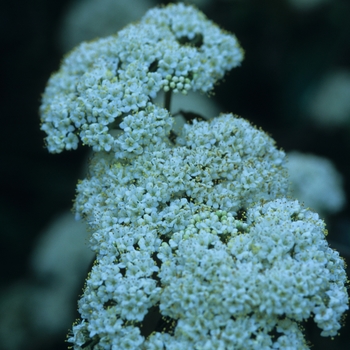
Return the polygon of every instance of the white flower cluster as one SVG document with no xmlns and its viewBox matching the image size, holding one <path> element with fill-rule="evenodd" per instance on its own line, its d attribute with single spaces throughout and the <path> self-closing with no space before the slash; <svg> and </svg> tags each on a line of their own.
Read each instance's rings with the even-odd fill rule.
<svg viewBox="0 0 350 350">
<path fill-rule="evenodd" d="M 293 196 L 317 212 L 324 214 L 332 214 L 337 212 L 342 209 L 345 204 L 346 200 L 343 188 L 343 183 L 341 175 L 334 166 L 328 159 L 310 154 L 304 154 L 295 151 L 288 154 L 288 159 L 287 166 L 291 183 L 291 188 Z"/>
<path fill-rule="evenodd" d="M 76 204 L 76 211 L 85 216 L 93 229 L 91 244 L 97 255 L 96 263 L 87 281 L 84 295 L 78 303 L 83 322 L 73 327 L 74 334 L 70 339 L 78 350 L 90 341 L 98 343 L 97 349 L 179 349 L 196 347 L 206 349 L 264 349 L 281 348 L 308 349 L 296 323 L 313 316 L 324 336 L 335 335 L 340 327 L 340 317 L 347 308 L 346 276 L 343 262 L 337 253 L 328 247 L 325 237 L 324 223 L 313 213 L 304 209 L 296 202 L 281 198 L 286 193 L 287 179 L 283 166 L 284 154 L 275 148 L 273 142 L 267 135 L 251 126 L 247 121 L 228 115 L 223 115 L 209 122 L 195 122 L 191 125 L 186 125 L 175 147 L 165 143 L 161 150 L 144 152 L 138 157 L 121 162 L 110 153 L 98 152 L 90 163 L 91 177 L 79 183 Z"/>
<path fill-rule="evenodd" d="M 248 228 L 247 224 L 238 217 L 254 202 L 271 200 L 286 193 L 287 179 L 283 166 L 284 153 L 276 149 L 271 138 L 253 127 L 245 120 L 228 115 L 223 115 L 209 122 L 195 122 L 185 127 L 175 146 L 166 143 L 158 150 L 146 150 L 138 157 L 132 159 L 126 158 L 122 162 L 111 153 L 98 152 L 90 163 L 90 177 L 79 184 L 75 210 L 86 218 L 93 230 L 91 244 L 97 255 L 96 263 L 88 279 L 84 295 L 79 303 L 79 310 L 85 322 L 74 328 L 75 336 L 70 340 L 81 347 L 90 339 L 98 339 L 101 349 L 118 348 L 138 348 L 153 349 L 157 342 L 164 341 L 170 349 L 210 341 L 202 334 L 199 339 L 183 338 L 181 324 L 191 322 L 185 314 L 179 312 L 173 313 L 169 303 L 176 295 L 168 289 L 182 284 L 176 265 L 192 258 L 180 250 L 181 245 L 191 244 L 186 250 L 195 249 L 195 240 L 200 244 L 220 244 L 213 252 L 219 260 L 229 252 L 228 243 L 236 236 L 244 235 Z M 148 334 L 145 318 L 152 312 L 167 321 L 169 332 L 158 332 L 160 326 L 155 322 L 152 335 Z M 185 302 L 189 298 L 201 300 L 205 295 L 197 294 L 195 285 L 189 284 L 189 291 L 179 288 L 177 303 Z M 223 281 L 217 283 L 213 280 L 202 285 L 211 294 L 211 287 L 221 289 Z M 216 329 L 221 332 L 216 323 L 209 316 L 205 332 Z M 235 269 L 233 254 L 230 260 L 222 260 L 222 268 Z M 186 278 L 195 280 L 197 272 L 189 270 Z M 212 264 L 210 270 L 215 275 L 216 261 L 207 261 L 208 266 Z M 227 306 L 223 305 L 215 311 L 220 315 Z M 235 289 L 237 284 L 229 282 L 228 288 Z M 202 258 L 202 250 L 190 254 L 194 258 L 198 252 Z M 231 308 L 230 317 L 236 315 L 235 311 Z M 196 317 L 202 318 L 200 311 Z"/>
<path fill-rule="evenodd" d="M 151 221 L 156 222 L 155 228 L 161 225 L 164 234 L 172 230 L 174 215 L 179 212 L 179 220 L 183 220 L 185 216 L 191 216 L 197 205 L 207 205 L 217 209 L 227 210 L 234 213 L 262 199 L 269 200 L 285 193 L 288 186 L 287 175 L 282 165 L 284 161 L 284 153 L 274 147 L 274 141 L 265 134 L 251 126 L 247 121 L 227 114 L 207 122 L 194 122 L 185 126 L 175 146 L 164 140 L 157 150 L 149 146 L 139 157 L 118 159 L 112 153 L 97 152 L 90 165 L 90 178 L 82 181 L 78 186 L 78 194 L 75 205 L 77 213 L 87 216 L 90 224 L 99 227 L 108 217 L 101 218 L 102 213 L 120 223 L 128 224 L 146 215 Z M 162 214 L 155 214 L 163 205 L 167 210 Z M 149 128 L 145 119 L 143 128 Z M 185 206 L 183 203 L 183 198 L 187 198 Z"/>
<path fill-rule="evenodd" d="M 167 109 L 158 106 L 151 101 L 160 90 L 182 92 L 192 89 L 207 92 L 225 72 L 240 62 L 242 54 L 234 37 L 221 31 L 194 8 L 179 4 L 149 11 L 140 23 L 126 28 L 116 36 L 81 46 L 64 60 L 62 69 L 51 80 L 45 93 L 42 109 L 43 129 L 48 133 L 47 144 L 50 151 L 54 152 L 77 147 L 78 138 L 96 150 L 90 162 L 89 177 L 78 184 L 75 208 L 77 215 L 85 218 L 91 227 L 91 246 L 97 256 L 79 303 L 80 321 L 74 325 L 69 341 L 74 344 L 74 349 L 114 350 L 125 349 L 157 350 L 208 349 L 308 349 L 297 323 L 313 316 L 324 336 L 335 335 L 340 327 L 340 318 L 347 306 L 346 278 L 343 261 L 336 252 L 329 248 L 324 236 L 324 225 L 317 215 L 302 208 L 297 201 L 287 200 L 288 182 L 285 165 L 285 154 L 276 148 L 271 138 L 242 119 L 226 113 L 210 121 L 191 120 L 182 130 L 178 137 L 171 133 L 173 120 Z"/>
<path fill-rule="evenodd" d="M 273 348 L 306 349 L 302 334 L 295 322 L 308 318 L 313 312 L 315 321 L 322 330 L 323 336 L 334 335 L 340 327 L 338 320 L 346 308 L 347 294 L 343 285 L 346 279 L 342 261 L 337 253 L 328 247 L 324 237 L 323 223 L 319 220 L 317 215 L 301 208 L 298 202 L 290 202 L 284 198 L 253 206 L 246 213 L 244 223 L 225 211 L 214 212 L 211 208 L 194 215 L 190 223 L 185 229 L 175 233 L 168 243 L 163 243 L 158 256 L 163 263 L 159 275 L 163 288 L 160 298 L 160 309 L 163 314 L 178 321 L 172 338 L 162 335 L 164 342 L 169 349 L 191 348 L 194 342 L 199 349 L 268 349 Z M 271 331 L 277 332 L 275 338 L 271 337 Z M 152 343 L 154 335 L 147 341 Z"/>
<path fill-rule="evenodd" d="M 93 147 L 95 151 L 108 151 L 121 152 L 130 145 L 136 143 L 139 136 L 137 130 L 124 130 L 125 135 L 130 133 L 130 137 L 120 141 L 112 132 L 126 116 L 132 124 L 138 123 L 141 111 L 146 119 L 149 110 L 157 116 L 166 114 L 151 101 L 161 91 L 187 94 L 189 90 L 209 92 L 217 81 L 224 76 L 225 72 L 240 64 L 243 58 L 243 52 L 234 36 L 224 32 L 193 7 L 178 4 L 149 10 L 139 23 L 128 26 L 117 34 L 100 40 L 82 44 L 66 57 L 59 71 L 52 76 L 44 93 L 41 108 L 42 129 L 47 133 L 46 143 L 50 152 L 59 152 L 77 148 L 79 139 L 85 144 Z"/>
<path fill-rule="evenodd" d="M 162 186 L 149 176 L 140 187 L 120 185 L 103 192 L 104 202 L 92 208 L 95 226 L 92 242 L 97 254 L 96 264 L 88 278 L 84 295 L 78 304 L 83 321 L 74 327 L 71 340 L 79 350 L 90 341 L 96 341 L 99 349 L 182 349 L 187 348 L 210 349 L 307 349 L 303 336 L 296 323 L 313 316 L 324 336 L 335 335 L 340 327 L 340 317 L 347 308 L 346 278 L 343 261 L 336 252 L 329 248 L 325 239 L 324 224 L 316 214 L 302 208 L 297 201 L 281 199 L 260 202 L 243 211 L 230 211 L 219 209 L 205 203 L 198 203 L 196 199 L 170 193 L 169 197 L 161 193 L 167 188 L 171 191 L 171 179 Z M 122 207 L 138 210 L 140 214 L 123 218 Z M 91 187 L 86 179 L 80 186 L 79 195 Z M 103 179 L 91 178 L 92 183 L 108 180 L 107 175 Z M 164 198 L 163 203 L 156 198 Z"/>
</svg>

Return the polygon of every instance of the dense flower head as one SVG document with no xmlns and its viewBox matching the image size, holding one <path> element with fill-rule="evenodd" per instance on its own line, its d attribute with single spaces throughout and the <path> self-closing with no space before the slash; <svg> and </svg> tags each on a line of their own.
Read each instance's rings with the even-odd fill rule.
<svg viewBox="0 0 350 350">
<path fill-rule="evenodd" d="M 74 326 L 69 340 L 76 350 L 89 349 L 101 350 L 138 349 L 150 350 L 215 349 L 308 349 L 298 323 L 312 317 L 325 336 L 335 335 L 339 329 L 342 314 L 348 308 L 344 264 L 338 253 L 327 246 L 324 223 L 316 214 L 303 208 L 298 201 L 287 199 L 288 185 L 284 152 L 278 149 L 271 138 L 242 118 L 227 113 L 208 121 L 190 117 L 178 135 L 173 132 L 173 120 L 166 102 L 164 108 L 152 101 L 162 90 L 167 100 L 172 92 L 201 91 L 207 93 L 226 72 L 239 64 L 243 56 L 235 37 L 221 30 L 193 7 L 177 4 L 148 11 L 139 23 L 130 25 L 114 36 L 83 44 L 66 57 L 61 68 L 50 80 L 44 95 L 41 110 L 43 130 L 47 132 L 47 147 L 52 152 L 76 148 L 79 141 L 93 148 L 88 177 L 78 183 L 74 208 L 77 218 L 85 218 L 91 229 L 90 243 L 96 258 L 78 305 L 81 318 Z"/>
<path fill-rule="evenodd" d="M 237 215 L 205 205 L 197 206 L 192 214 L 181 215 L 182 220 L 173 226 L 167 237 L 150 218 L 126 225 L 110 225 L 108 235 L 97 234 L 101 245 L 108 239 L 109 250 L 99 257 L 87 281 L 84 295 L 79 302 L 79 308 L 83 321 L 74 327 L 71 339 L 79 350 L 93 338 L 99 345 L 98 349 L 181 349 L 186 348 L 221 349 L 268 349 L 279 348 L 308 349 L 297 323 L 313 316 L 324 336 L 335 335 L 339 329 L 341 315 L 347 308 L 347 294 L 344 284 L 346 280 L 343 261 L 335 251 L 328 247 L 325 237 L 324 224 L 315 213 L 302 208 L 298 202 L 282 198 L 268 202 L 262 201 L 252 206 L 242 215 Z M 184 199 L 181 206 L 185 207 L 187 203 Z M 181 205 L 177 200 L 178 211 Z"/>
<path fill-rule="evenodd" d="M 176 210 L 170 206 L 178 200 L 182 201 L 186 199 L 186 204 L 181 204 L 182 211 L 190 212 L 195 205 L 207 204 L 214 208 L 236 212 L 261 199 L 271 199 L 287 193 L 288 182 L 284 166 L 284 152 L 275 148 L 274 142 L 269 136 L 253 127 L 246 120 L 227 114 L 218 117 L 208 122 L 202 121 L 185 126 L 181 135 L 177 138 L 175 146 L 164 141 L 156 150 L 150 144 L 138 158 L 119 160 L 112 153 L 100 152 L 90 161 L 90 178 L 82 181 L 78 186 L 78 194 L 75 205 L 77 213 L 86 216 L 91 224 L 100 225 L 101 212 L 109 211 L 109 215 L 120 222 L 129 222 L 145 215 L 153 215 L 164 210 L 165 219 L 157 219 L 166 223 Z M 147 120 L 143 120 L 145 124 L 140 126 L 140 130 L 147 129 Z M 163 229 L 168 230 L 167 225 Z"/>
<path fill-rule="evenodd" d="M 191 90 L 207 93 L 213 88 L 214 84 L 224 76 L 225 72 L 239 65 L 243 58 L 243 52 L 234 35 L 224 32 L 193 7 L 179 4 L 149 10 L 139 23 L 129 25 L 115 35 L 94 41 L 83 43 L 66 56 L 59 71 L 51 77 L 44 94 L 41 109 L 42 128 L 47 134 L 46 141 L 49 151 L 56 153 L 66 149 L 76 149 L 80 140 L 84 144 L 91 146 L 96 151 L 104 151 L 124 152 L 124 142 L 119 140 L 120 134 L 113 133 L 126 118 L 137 123 L 142 114 L 146 119 L 149 110 L 156 114 L 157 107 L 152 100 L 160 92 L 186 93 Z M 137 152 L 141 150 L 136 144 Z M 131 136 L 133 144 L 135 138 Z"/>
<path fill-rule="evenodd" d="M 308 349 L 298 323 L 312 316 L 324 335 L 335 335 L 340 327 L 341 314 L 347 309 L 346 277 L 343 260 L 326 244 L 324 223 L 316 214 L 303 208 L 298 202 L 282 198 L 288 193 L 288 180 L 285 172 L 284 153 L 276 148 L 272 139 L 246 121 L 228 114 L 209 121 L 194 122 L 186 125 L 174 144 L 165 143 L 159 150 L 146 150 L 138 157 L 121 160 L 106 152 L 98 152 L 91 161 L 89 178 L 79 183 L 75 208 L 78 215 L 85 216 L 92 228 L 91 244 L 96 253 L 96 263 L 87 281 L 85 292 L 78 305 L 83 321 L 73 328 L 73 335 L 70 339 L 79 349 L 91 340 L 97 341 L 101 349 L 153 349 L 214 348 L 261 349 L 286 348 L 286 343 L 294 349 Z"/>
</svg>

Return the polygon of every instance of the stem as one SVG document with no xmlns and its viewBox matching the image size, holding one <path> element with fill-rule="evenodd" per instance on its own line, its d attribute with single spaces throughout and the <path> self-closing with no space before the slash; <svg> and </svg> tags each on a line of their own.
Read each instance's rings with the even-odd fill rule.
<svg viewBox="0 0 350 350">
<path fill-rule="evenodd" d="M 172 90 L 170 89 L 169 91 L 165 92 L 164 99 L 164 108 L 166 108 L 169 112 L 170 114 L 171 100 L 171 96 Z"/>
</svg>

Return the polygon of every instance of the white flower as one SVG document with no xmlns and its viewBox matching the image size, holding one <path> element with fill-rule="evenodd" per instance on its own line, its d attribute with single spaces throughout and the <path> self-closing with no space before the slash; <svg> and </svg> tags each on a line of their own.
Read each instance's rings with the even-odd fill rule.
<svg viewBox="0 0 350 350">
<path fill-rule="evenodd" d="M 344 264 L 338 254 L 326 245 L 324 224 L 315 213 L 304 209 L 297 201 L 287 200 L 288 184 L 284 153 L 276 148 L 273 140 L 248 122 L 231 114 L 224 114 L 210 121 L 192 121 L 184 126 L 178 138 L 171 134 L 173 121 L 169 111 L 153 102 L 155 95 L 163 89 L 168 98 L 171 91 L 186 93 L 190 89 L 208 92 L 226 71 L 240 64 L 242 54 L 235 37 L 222 31 L 194 8 L 180 4 L 150 10 L 139 23 L 126 27 L 116 36 L 81 45 L 66 58 L 59 72 L 52 76 L 44 95 L 42 109 L 42 129 L 47 132 L 48 148 L 55 153 L 75 146 L 78 138 L 96 151 L 90 160 L 89 177 L 78 184 L 75 211 L 87 220 L 92 232 L 90 242 L 97 257 L 78 305 L 83 322 L 73 327 L 72 341 L 76 349 L 95 347 L 99 349 L 191 349 L 270 349 L 288 346 L 305 350 L 302 333 L 296 330 L 296 323 L 313 317 L 325 336 L 336 334 L 342 313 L 348 308 Z"/>
<path fill-rule="evenodd" d="M 235 37 L 222 31 L 193 7 L 178 4 L 149 10 L 140 22 L 126 27 L 116 35 L 88 43 L 83 43 L 70 53 L 64 60 L 60 70 L 51 77 L 44 94 L 41 109 L 42 128 L 48 135 L 46 141 L 51 152 L 60 152 L 64 149 L 70 149 L 71 145 L 65 138 L 68 132 L 72 132 L 86 144 L 92 146 L 96 152 L 102 149 L 114 151 L 122 158 L 128 153 L 141 154 L 143 147 L 131 141 L 126 145 L 124 140 L 100 139 L 89 126 L 96 123 L 101 125 L 104 135 L 123 122 L 124 113 L 131 113 L 135 121 L 142 112 L 145 118 L 159 108 L 150 101 L 162 90 L 187 93 L 191 89 L 206 92 L 212 89 L 215 83 L 224 76 L 225 72 L 239 65 L 243 58 L 243 54 Z M 141 123 L 144 128 L 153 126 L 149 123 Z M 64 120 L 64 128 L 60 127 L 61 120 Z M 172 120 L 168 115 L 168 125 Z M 153 130 L 148 130 L 151 137 Z M 92 134 L 86 134 L 88 129 Z"/>
</svg>

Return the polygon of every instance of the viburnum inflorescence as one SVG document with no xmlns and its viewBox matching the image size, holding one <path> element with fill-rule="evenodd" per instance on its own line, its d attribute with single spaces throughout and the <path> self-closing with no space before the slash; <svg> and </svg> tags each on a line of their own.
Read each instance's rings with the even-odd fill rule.
<svg viewBox="0 0 350 350">
<path fill-rule="evenodd" d="M 80 45 L 65 58 L 59 71 L 52 76 L 45 91 L 41 107 L 42 128 L 48 135 L 46 140 L 49 151 L 56 153 L 66 149 L 76 149 L 80 140 L 85 144 L 93 147 L 94 151 L 109 151 L 130 153 L 130 149 L 141 136 L 135 129 L 144 124 L 139 117 L 140 111 L 147 119 L 149 106 L 156 117 L 168 113 L 152 103 L 152 99 L 161 91 L 187 94 L 189 90 L 209 92 L 217 81 L 224 76 L 225 72 L 240 64 L 243 58 L 243 52 L 234 36 L 224 32 L 201 13 L 193 8 L 179 4 L 161 9 L 157 8 L 149 11 L 138 24 L 129 25 L 114 36 Z M 110 133 L 125 119 L 134 126 L 131 130 L 124 124 L 124 136 L 116 138 Z"/>
<path fill-rule="evenodd" d="M 180 135 L 172 133 L 173 119 L 169 112 L 170 94 L 192 90 L 208 93 L 225 72 L 240 64 L 243 54 L 234 35 L 224 32 L 193 7 L 179 4 L 149 10 L 139 23 L 130 25 L 114 36 L 81 45 L 66 57 L 60 70 L 52 76 L 45 91 L 41 108 L 42 128 L 47 134 L 46 143 L 51 152 L 77 148 L 79 141 L 92 147 L 94 152 L 89 165 L 89 176 L 78 184 L 75 210 L 77 217 L 84 217 L 92 231 L 90 240 L 96 259 L 79 302 L 80 320 L 74 325 L 69 340 L 76 349 L 304 349 L 308 348 L 298 324 L 312 316 L 325 337 L 335 335 L 339 329 L 341 316 L 347 308 L 346 278 L 343 260 L 326 243 L 324 222 L 314 213 L 304 208 L 296 201 L 287 199 L 288 183 L 284 152 L 276 148 L 272 139 L 245 120 L 231 114 L 223 114 L 209 121 L 191 120 L 184 126 Z M 165 95 L 164 107 L 152 101 L 159 92 Z"/>
</svg>

